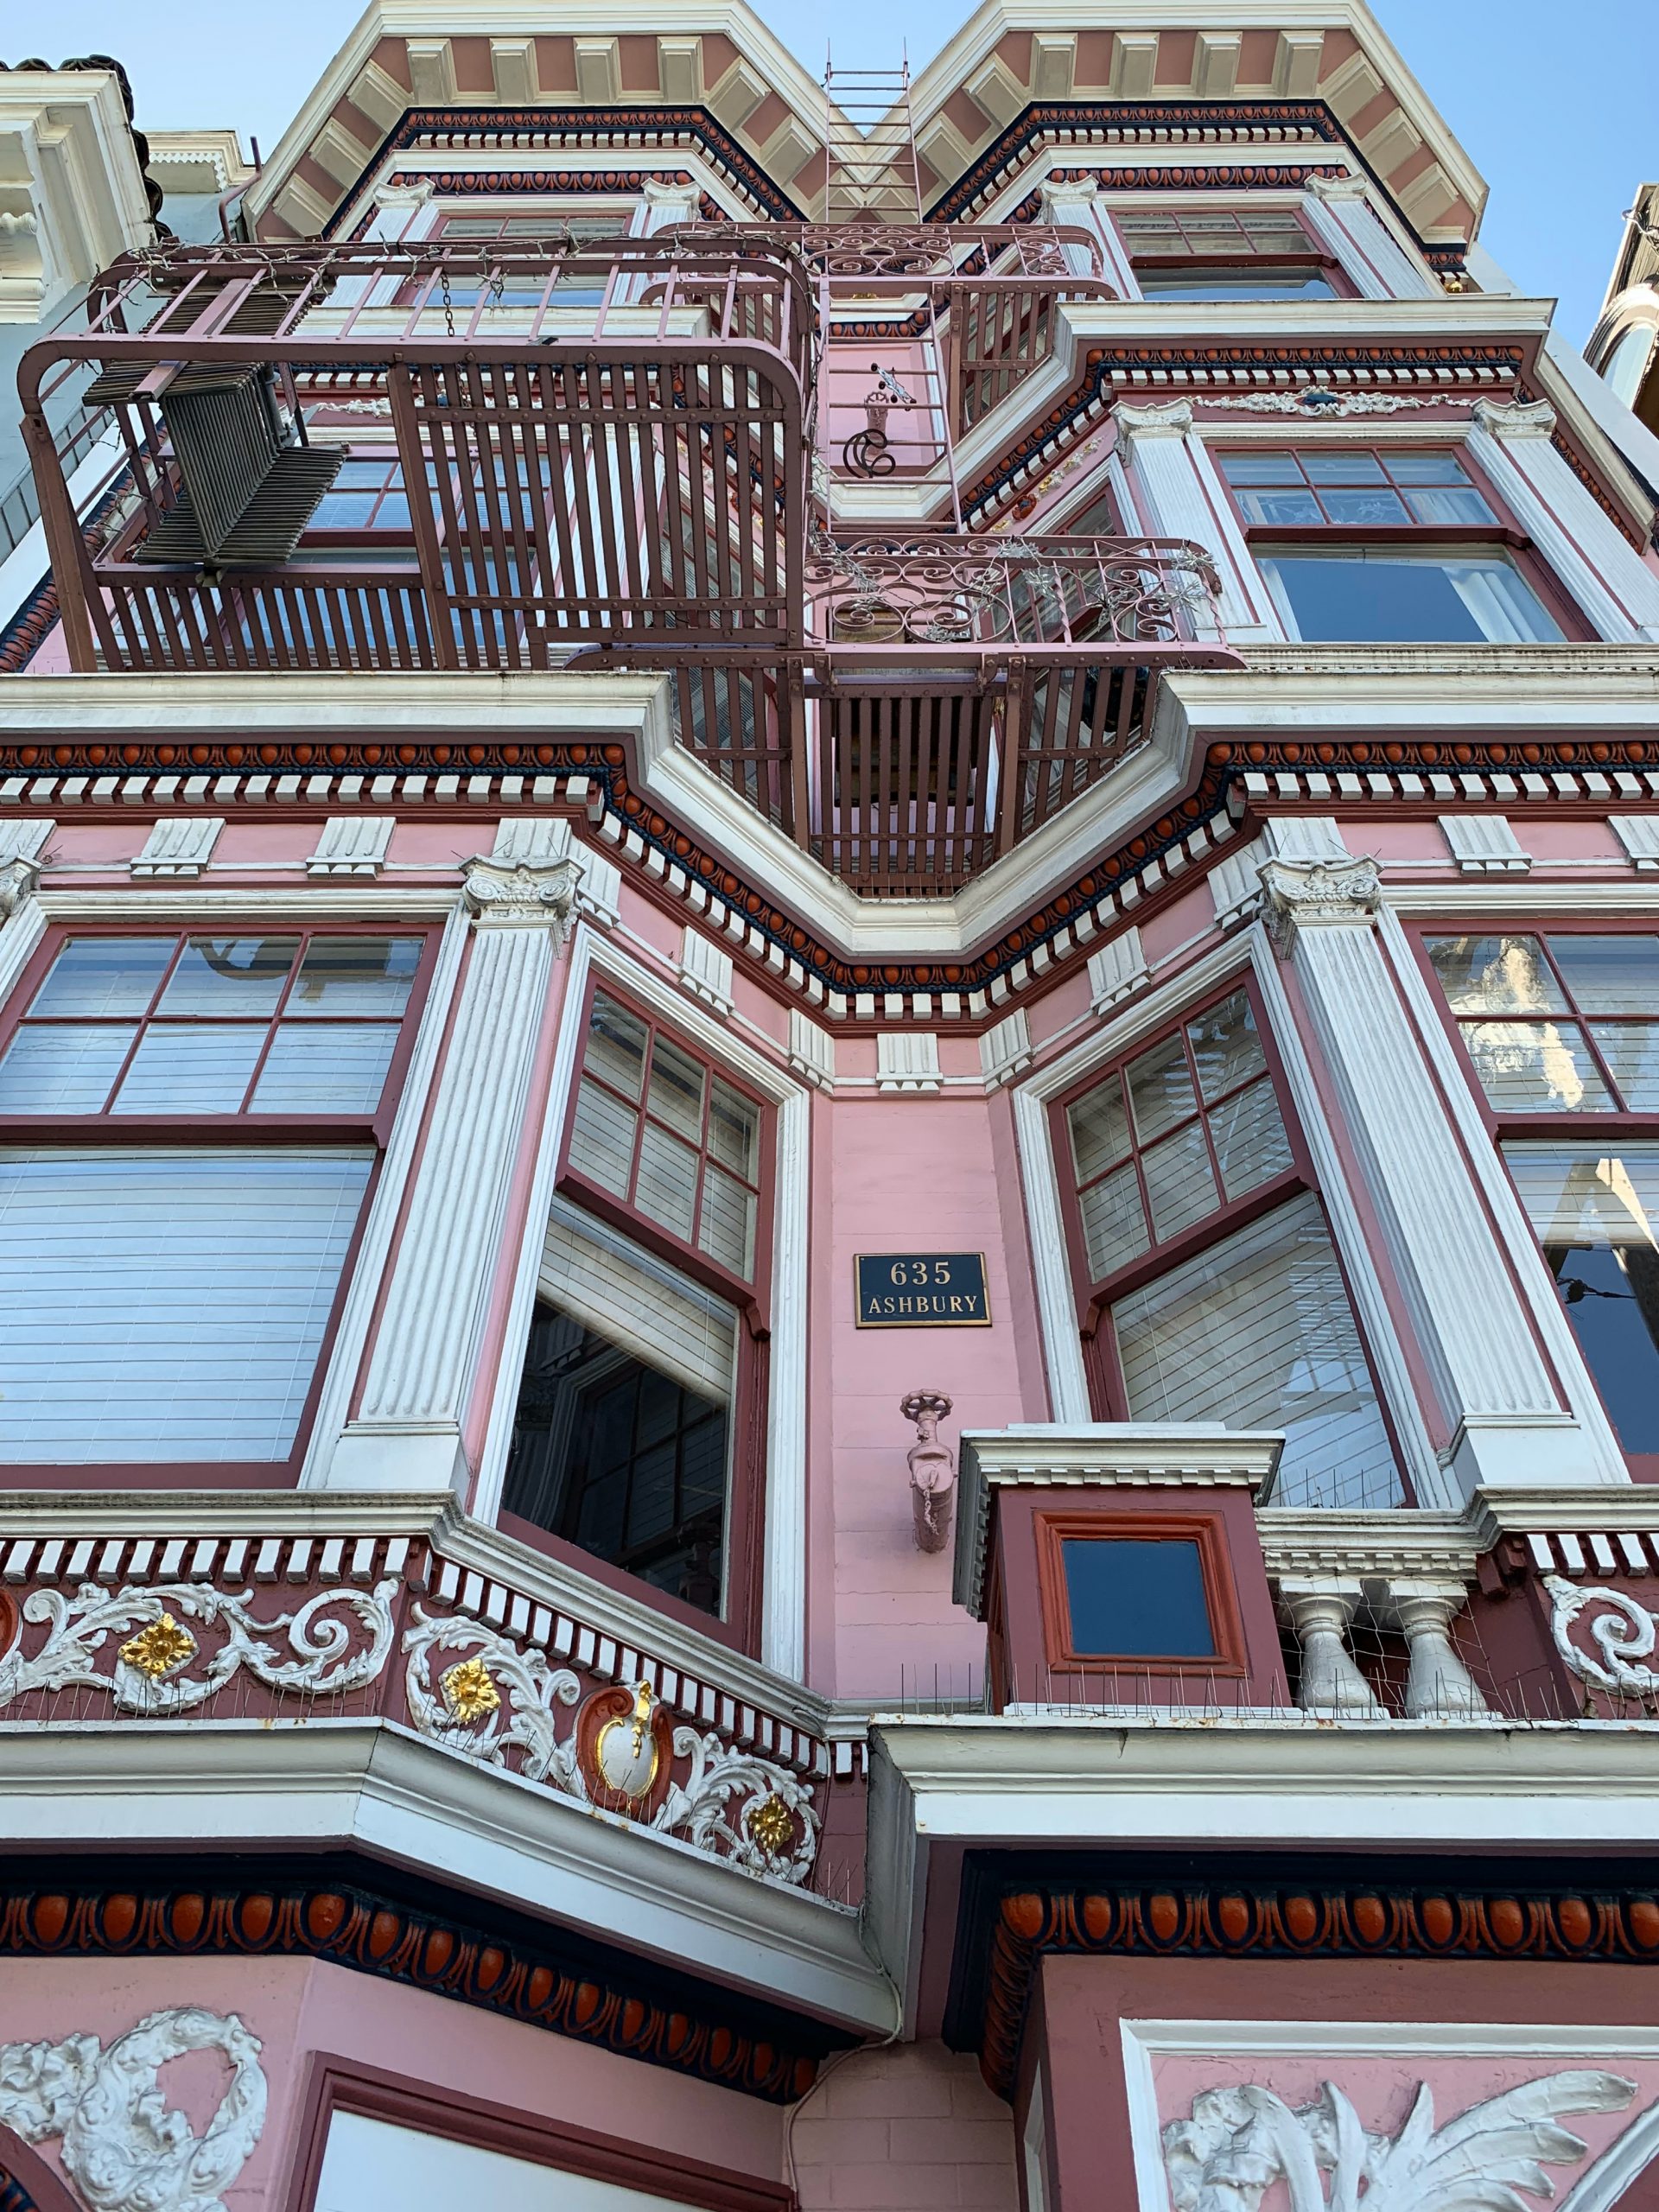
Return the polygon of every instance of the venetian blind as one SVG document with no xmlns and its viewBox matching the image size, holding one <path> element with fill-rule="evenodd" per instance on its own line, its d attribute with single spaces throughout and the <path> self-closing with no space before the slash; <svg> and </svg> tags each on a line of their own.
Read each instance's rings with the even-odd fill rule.
<svg viewBox="0 0 1659 2212">
<path fill-rule="evenodd" d="M 1115 1304 L 1112 1315 L 1131 1416 L 1153 1421 L 1219 1421 L 1233 1427 L 1284 1431 L 1287 1440 L 1273 1499 L 1278 1503 L 1382 1508 L 1402 1502 L 1398 1478 L 1338 1263 L 1315 1197 L 1306 1193 Z"/>
<path fill-rule="evenodd" d="M 555 1198 L 543 1250 L 539 1286 L 543 1299 L 705 1398 L 728 1404 L 733 1386 L 739 1317 L 734 1310 L 563 1198 Z"/>
<path fill-rule="evenodd" d="M 92 1148 L 0 1148 L 0 1246 L 8 1262 L 0 1281 L 0 1458 L 31 1464 L 282 1460 L 291 1448 L 375 1154 L 368 1148 L 144 1147 L 104 1145 Z"/>
</svg>

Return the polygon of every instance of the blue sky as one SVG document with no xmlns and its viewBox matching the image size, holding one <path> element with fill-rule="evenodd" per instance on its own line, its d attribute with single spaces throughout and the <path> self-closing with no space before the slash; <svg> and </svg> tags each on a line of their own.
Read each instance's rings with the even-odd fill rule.
<svg viewBox="0 0 1659 2212">
<path fill-rule="evenodd" d="M 1638 182 L 1659 174 L 1655 87 L 1659 79 L 1659 6 L 1652 0 L 1581 0 L 1565 19 L 1557 0 L 1375 0 L 1377 16 L 1489 182 L 1491 193 L 1484 242 L 1529 292 L 1560 298 L 1562 333 L 1579 346 L 1595 319 L 1626 208 Z M 234 124 L 270 149 L 358 16 L 354 0 L 285 0 L 278 11 L 226 11 L 220 0 L 162 0 L 158 10 L 134 11 L 131 0 L 28 0 L 15 17 L 50 46 L 49 60 L 86 52 L 110 52 L 125 61 L 136 86 L 141 128 Z M 968 12 L 968 0 L 913 0 L 900 12 L 887 0 L 759 0 L 760 11 L 817 75 L 830 29 L 843 66 L 896 67 L 900 38 L 907 38 L 912 67 L 925 60 Z"/>
</svg>

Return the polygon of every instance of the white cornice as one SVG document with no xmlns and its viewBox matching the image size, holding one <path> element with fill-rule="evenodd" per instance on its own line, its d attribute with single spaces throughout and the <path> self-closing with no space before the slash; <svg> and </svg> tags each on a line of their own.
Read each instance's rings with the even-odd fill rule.
<svg viewBox="0 0 1659 2212">
<path fill-rule="evenodd" d="M 387 1721 L 314 1719 L 299 1726 L 231 1722 L 88 1724 L 73 1732 L 0 1724 L 0 1843 L 37 1850 L 86 1846 L 155 1851 L 270 1849 L 273 1839 L 298 1850 L 354 1847 L 388 1862 L 442 1875 L 458 1887 L 872 2034 L 896 2026 L 893 1990 L 863 1951 L 855 1913 L 782 1884 L 744 1874 L 671 1837 L 641 1834 L 622 1819 L 563 1802 L 518 1777 L 484 1768 Z"/>
<path fill-rule="evenodd" d="M 383 38 L 430 39 L 453 35 L 485 39 L 543 35 L 614 36 L 633 31 L 664 37 L 715 35 L 727 36 L 817 136 L 822 130 L 823 88 L 758 16 L 739 0 L 654 0 L 629 23 L 626 0 L 563 0 L 554 19 L 543 0 L 468 0 L 464 11 L 454 0 L 373 0 L 348 34 L 277 144 L 248 195 L 249 216 L 255 219 L 272 204 L 290 174 Z M 456 105 L 502 105 L 492 96 L 466 95 Z M 583 105 L 572 94 L 556 104 Z"/>
<path fill-rule="evenodd" d="M 1508 1847 L 1649 1854 L 1659 1802 L 1659 1721 L 1522 1723 L 1491 1716 L 1467 1721 L 1346 1720 L 1291 1714 L 1147 1714 L 1103 1718 L 878 1716 L 872 1725 L 866 1918 L 880 1956 L 902 1991 L 917 1989 L 931 1850 L 937 1844 L 1032 1849 L 1177 1847 L 1183 1850 L 1313 1847 L 1491 1851 L 1495 1837 Z"/>
<path fill-rule="evenodd" d="M 1199 31 L 1336 29 L 1349 31 L 1478 219 L 1486 200 L 1486 184 L 1363 0 L 1283 0 L 1267 7 L 1258 0 L 1075 0 L 1062 12 L 1049 0 L 986 0 L 917 75 L 912 86 L 912 107 L 919 122 L 931 117 L 1011 30 L 1065 29 L 1068 31 Z"/>
</svg>

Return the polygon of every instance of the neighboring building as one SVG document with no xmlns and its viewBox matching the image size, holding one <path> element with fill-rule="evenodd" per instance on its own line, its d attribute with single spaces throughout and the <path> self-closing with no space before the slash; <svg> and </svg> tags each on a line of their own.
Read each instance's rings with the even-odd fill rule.
<svg viewBox="0 0 1659 2212">
<path fill-rule="evenodd" d="M 1599 319 L 1585 349 L 1586 359 L 1621 401 L 1651 430 L 1659 432 L 1659 184 L 1641 185 L 1626 215 L 1624 234 Z"/>
<path fill-rule="evenodd" d="M 1061 2212 L 1495 2212 L 1659 2205 L 1659 595 L 1653 490 L 1548 328 L 1478 248 L 1484 185 L 1360 0 L 1041 14 L 988 0 L 914 81 L 810 76 L 737 2 L 563 13 L 382 0 L 254 176 L 224 133 L 179 134 L 149 149 L 198 242 L 157 249 L 117 79 L 99 70 L 3 79 L 8 308 L 39 510 L 0 580 L 0 2203 L 10 2212 L 372 2212 L 400 2204 Z"/>
</svg>

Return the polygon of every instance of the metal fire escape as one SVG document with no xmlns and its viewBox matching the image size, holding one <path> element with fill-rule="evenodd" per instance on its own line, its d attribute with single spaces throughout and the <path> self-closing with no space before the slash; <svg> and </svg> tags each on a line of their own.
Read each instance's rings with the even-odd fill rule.
<svg viewBox="0 0 1659 2212">
<path fill-rule="evenodd" d="M 825 220 L 784 225 L 697 225 L 653 238 L 545 238 L 171 247 L 126 258 L 95 283 L 77 323 L 40 341 L 18 378 L 70 666 L 80 671 L 651 668 L 668 672 L 680 741 L 718 777 L 859 890 L 879 897 L 949 892 L 1030 835 L 1122 758 L 1143 728 L 1165 665 L 1225 662 L 1208 558 L 1195 546 L 1141 539 L 1014 538 L 963 529 L 955 464 L 965 438 L 992 454 L 1020 428 L 1020 392 L 1052 354 L 1065 301 L 1106 289 L 1098 274 L 1078 276 L 1081 235 L 1037 227 L 963 228 L 924 221 L 907 86 L 832 76 L 826 86 Z M 114 501 L 79 512 L 47 410 L 56 391 L 90 375 L 119 425 L 129 462 Z M 391 504 L 361 529 L 329 487 L 373 473 Z M 840 363 L 878 360 L 888 470 L 858 388 Z M 824 443 L 838 387 L 859 391 L 849 434 Z M 907 451 L 893 414 L 926 419 Z"/>
</svg>

